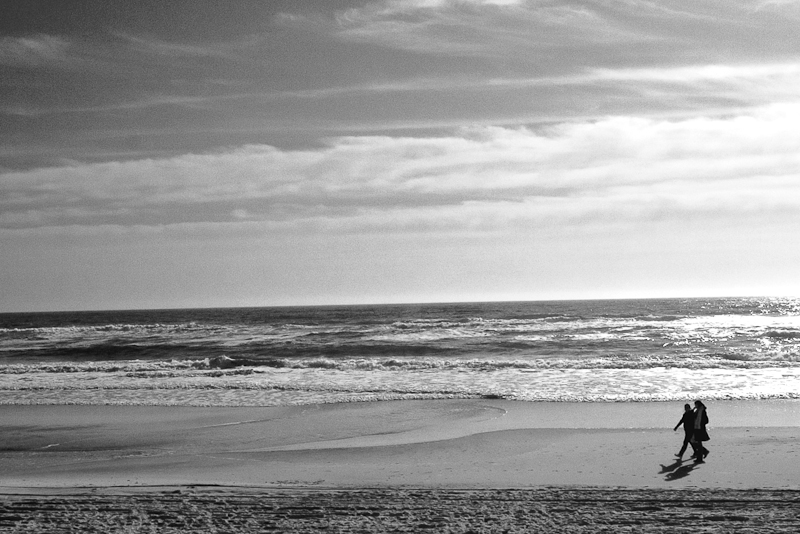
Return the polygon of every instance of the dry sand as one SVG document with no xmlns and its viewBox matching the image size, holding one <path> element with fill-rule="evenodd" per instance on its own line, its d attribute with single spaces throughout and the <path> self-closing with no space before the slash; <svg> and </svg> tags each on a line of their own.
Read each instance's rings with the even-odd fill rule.
<svg viewBox="0 0 800 534">
<path fill-rule="evenodd" d="M 277 529 L 286 532 L 340 531 L 477 532 L 510 531 L 583 532 L 631 530 L 637 532 L 711 531 L 794 532 L 800 531 L 800 468 L 798 442 L 800 435 L 800 401 L 710 402 L 710 454 L 705 464 L 674 460 L 683 432 L 672 432 L 682 412 L 681 403 L 602 404 L 524 403 L 496 400 L 452 401 L 412 401 L 270 408 L 209 408 L 93 406 L 0 406 L 0 532 L 103 531 L 208 531 L 213 528 L 228 532 Z"/>
</svg>

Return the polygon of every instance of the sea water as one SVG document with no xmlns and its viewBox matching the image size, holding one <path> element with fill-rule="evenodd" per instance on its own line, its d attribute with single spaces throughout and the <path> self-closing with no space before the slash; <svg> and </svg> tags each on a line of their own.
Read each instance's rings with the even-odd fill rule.
<svg viewBox="0 0 800 534">
<path fill-rule="evenodd" d="M 205 309 L 0 314 L 0 404 L 84 404 L 264 406 L 399 399 L 498 398 L 526 401 L 684 401 L 692 399 L 800 399 L 800 299 L 758 298 L 629 300 Z"/>
</svg>

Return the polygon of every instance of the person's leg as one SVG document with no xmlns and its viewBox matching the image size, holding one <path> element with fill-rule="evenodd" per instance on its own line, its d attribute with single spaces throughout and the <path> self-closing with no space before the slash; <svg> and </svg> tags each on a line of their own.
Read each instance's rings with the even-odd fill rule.
<svg viewBox="0 0 800 534">
<path fill-rule="evenodd" d="M 695 448 L 695 452 L 694 459 L 695 457 L 695 462 L 700 463 L 704 462 L 704 458 L 707 456 L 709 451 L 704 447 L 702 441 L 696 440 L 697 441 L 693 444 Z"/>
<path fill-rule="evenodd" d="M 690 441 L 690 437 L 689 436 L 685 436 L 682 446 L 679 452 L 676 456 L 680 458 L 682 457 L 688 446 Z"/>
<path fill-rule="evenodd" d="M 686 434 L 693 451 L 692 458 L 696 458 L 698 457 L 701 444 L 698 440 L 695 439 L 693 433 Z"/>
</svg>

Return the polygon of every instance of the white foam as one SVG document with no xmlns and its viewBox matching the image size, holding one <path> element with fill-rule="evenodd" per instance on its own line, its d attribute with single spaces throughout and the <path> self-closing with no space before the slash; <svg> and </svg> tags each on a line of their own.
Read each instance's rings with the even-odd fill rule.
<svg viewBox="0 0 800 534">
<path fill-rule="evenodd" d="M 568 401 L 591 402 L 635 401 L 664 401 L 699 397 L 709 399 L 799 398 L 800 367 L 730 368 L 539 368 L 495 367 L 490 369 L 459 366 L 410 369 L 372 368 L 361 366 L 344 369 L 326 367 L 233 369 L 221 370 L 184 367 L 167 372 L 148 363 L 133 373 L 129 370 L 137 364 L 133 362 L 116 370 L 106 369 L 100 372 L 89 369 L 60 372 L 39 371 L 20 374 L 0 374 L 0 403 L 13 404 L 39 402 L 60 404 L 69 402 L 154 404 L 202 402 L 221 405 L 236 405 L 256 402 L 262 405 L 296 404 L 405 398 L 451 398 L 492 397 L 531 401 Z"/>
</svg>

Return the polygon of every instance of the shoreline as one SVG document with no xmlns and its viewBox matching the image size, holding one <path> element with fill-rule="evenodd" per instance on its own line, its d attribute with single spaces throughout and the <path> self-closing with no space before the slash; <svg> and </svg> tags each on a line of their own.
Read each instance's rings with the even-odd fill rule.
<svg viewBox="0 0 800 534">
<path fill-rule="evenodd" d="M 5 406 L 0 424 L 0 487 L 134 486 L 212 484 L 227 486 L 281 487 L 288 480 L 299 486 L 362 487 L 503 488 L 515 487 L 572 486 L 667 488 L 800 489 L 800 462 L 795 462 L 800 434 L 800 401 L 730 401 L 709 403 L 710 456 L 705 463 L 677 462 L 674 456 L 682 442 L 682 430 L 672 431 L 682 412 L 681 403 L 532 403 L 498 400 L 441 400 L 294 406 L 271 408 L 207 408 L 119 406 Z"/>
</svg>

